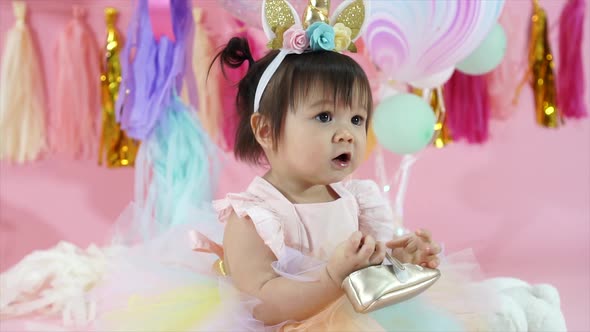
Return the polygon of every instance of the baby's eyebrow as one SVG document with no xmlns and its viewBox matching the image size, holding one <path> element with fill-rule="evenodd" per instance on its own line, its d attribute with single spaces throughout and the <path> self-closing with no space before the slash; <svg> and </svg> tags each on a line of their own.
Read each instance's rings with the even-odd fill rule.
<svg viewBox="0 0 590 332">
<path fill-rule="evenodd" d="M 316 111 L 316 108 L 327 105 L 334 105 L 335 101 L 331 99 L 321 99 L 311 104 L 308 108 L 308 110 L 312 111 Z M 351 108 L 347 108 L 349 112 L 358 113 L 368 114 L 368 110 L 366 109 L 364 105 L 358 105 L 360 106 L 356 109 Z M 336 107 L 336 111 L 338 111 L 338 107 Z"/>
<path fill-rule="evenodd" d="M 335 101 L 326 99 L 322 99 L 317 101 L 311 105 L 309 106 L 313 108 L 313 107 L 322 106 L 331 103 L 335 103 L 333 102 Z"/>
</svg>

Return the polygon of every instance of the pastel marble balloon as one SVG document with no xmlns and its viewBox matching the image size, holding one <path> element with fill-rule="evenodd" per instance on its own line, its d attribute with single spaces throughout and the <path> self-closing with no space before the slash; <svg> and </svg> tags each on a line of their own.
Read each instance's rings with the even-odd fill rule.
<svg viewBox="0 0 590 332">
<path fill-rule="evenodd" d="M 404 82 L 418 81 L 453 67 L 476 49 L 496 24 L 504 4 L 504 0 L 475 1 L 471 0 L 422 0 L 420 1 L 370 1 L 368 8 L 368 17 L 363 34 L 368 52 L 375 64 L 391 79 Z"/>
</svg>

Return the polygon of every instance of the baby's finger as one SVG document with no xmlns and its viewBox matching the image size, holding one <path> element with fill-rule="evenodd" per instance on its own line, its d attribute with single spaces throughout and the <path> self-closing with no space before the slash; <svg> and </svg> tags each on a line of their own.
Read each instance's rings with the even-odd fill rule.
<svg viewBox="0 0 590 332">
<path fill-rule="evenodd" d="M 436 243 L 431 243 L 428 251 L 430 254 L 437 255 L 441 253 L 441 246 Z"/>
<path fill-rule="evenodd" d="M 430 268 L 437 268 L 439 266 L 440 262 L 439 258 L 435 256 L 433 256 L 427 261 L 426 266 Z"/>
<path fill-rule="evenodd" d="M 418 236 L 422 238 L 427 242 L 431 242 L 432 240 L 430 231 L 429 231 L 425 229 L 419 229 L 414 233 Z"/>
<path fill-rule="evenodd" d="M 385 257 L 386 248 L 384 243 L 382 242 L 377 242 L 376 246 L 375 251 L 369 259 L 370 264 L 373 265 L 377 265 L 382 263 Z"/>
<path fill-rule="evenodd" d="M 349 248 L 350 248 L 352 252 L 357 252 L 361 244 L 361 241 L 363 237 L 363 234 L 359 231 L 355 231 L 357 232 L 352 233 L 348 240 L 349 242 Z"/>
<path fill-rule="evenodd" d="M 375 251 L 375 241 L 373 237 L 369 235 L 368 235 L 364 237 L 364 243 L 361 248 L 360 247 L 359 253 L 363 260 L 364 259 L 368 259 Z"/>
<path fill-rule="evenodd" d="M 408 242 L 406 247 L 404 248 L 406 253 L 409 254 L 413 254 L 420 249 L 423 249 L 421 248 L 420 247 L 421 241 L 416 241 L 418 240 L 414 237 L 412 237 Z"/>
<path fill-rule="evenodd" d="M 407 236 L 404 236 L 397 239 L 392 240 L 385 243 L 386 247 L 391 248 L 389 249 L 401 248 L 405 248 L 407 245 L 411 237 Z"/>
</svg>

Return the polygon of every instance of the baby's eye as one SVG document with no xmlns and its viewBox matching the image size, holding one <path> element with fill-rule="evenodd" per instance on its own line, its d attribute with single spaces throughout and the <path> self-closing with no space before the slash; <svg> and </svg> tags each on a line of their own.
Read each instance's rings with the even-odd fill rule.
<svg viewBox="0 0 590 332">
<path fill-rule="evenodd" d="M 361 116 L 355 115 L 357 116 L 352 117 L 351 121 L 353 125 L 360 126 L 364 124 L 364 118 Z"/>
<path fill-rule="evenodd" d="M 331 114 L 327 112 L 323 112 L 316 116 L 316 119 L 323 123 L 329 122 L 332 120 L 332 116 Z"/>
</svg>

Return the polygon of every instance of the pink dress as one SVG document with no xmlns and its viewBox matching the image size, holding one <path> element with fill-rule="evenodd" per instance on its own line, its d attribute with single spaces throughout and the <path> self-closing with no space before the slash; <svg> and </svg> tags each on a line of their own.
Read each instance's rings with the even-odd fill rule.
<svg viewBox="0 0 590 332">
<path fill-rule="evenodd" d="M 357 314 L 344 296 L 311 318 L 300 322 L 290 321 L 274 326 L 266 326 L 252 317 L 252 309 L 260 301 L 235 289 L 230 276 L 222 276 L 213 269 L 220 253 L 224 224 L 232 212 L 243 218 L 251 220 L 258 233 L 278 259 L 271 266 L 280 276 L 305 282 L 314 281 L 337 245 L 348 238 L 353 231 L 360 230 L 365 234 L 370 234 L 380 241 L 391 240 L 394 235 L 392 211 L 374 181 L 356 180 L 330 185 L 340 197 L 332 202 L 308 204 L 293 204 L 266 180 L 256 177 L 244 193 L 230 194 L 213 204 L 215 211 L 197 209 L 194 221 L 170 230 L 153 240 L 130 247 L 112 247 L 104 261 L 105 267 L 100 279 L 76 303 L 85 306 L 82 314 L 76 304 L 70 307 L 69 316 L 78 314 L 89 318 L 88 330 L 129 331 L 389 331 L 450 331 L 480 329 L 485 330 L 484 320 L 485 308 L 476 306 L 486 294 L 472 285 L 469 274 L 475 266 L 470 258 L 444 262 L 441 267 L 443 277 L 431 288 L 417 298 L 368 314 Z"/>
</svg>

